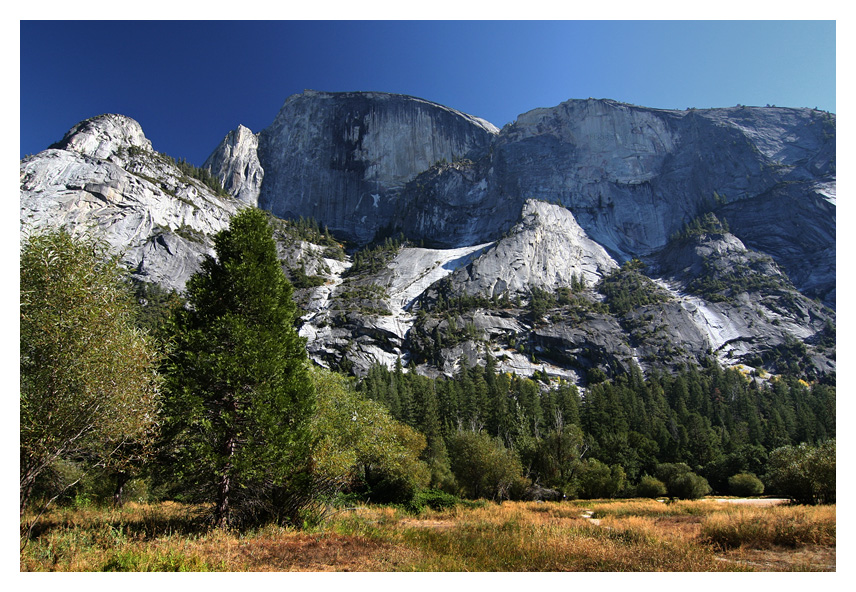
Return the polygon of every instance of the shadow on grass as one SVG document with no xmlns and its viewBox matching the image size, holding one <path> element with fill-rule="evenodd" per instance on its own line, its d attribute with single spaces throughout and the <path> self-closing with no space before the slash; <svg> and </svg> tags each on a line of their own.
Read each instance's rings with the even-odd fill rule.
<svg viewBox="0 0 856 592">
<path fill-rule="evenodd" d="M 154 506 L 148 505 L 144 506 L 132 505 L 120 508 L 105 506 L 94 506 L 86 508 L 64 507 L 55 508 L 38 517 L 33 525 L 33 515 L 28 521 L 26 515 L 21 524 L 21 536 L 25 537 L 29 529 L 29 539 L 34 540 L 56 531 L 73 528 L 121 530 L 128 537 L 144 541 L 171 535 L 183 536 L 205 534 L 214 528 L 212 514 L 209 508 L 201 506 L 173 504 L 168 502 Z"/>
</svg>

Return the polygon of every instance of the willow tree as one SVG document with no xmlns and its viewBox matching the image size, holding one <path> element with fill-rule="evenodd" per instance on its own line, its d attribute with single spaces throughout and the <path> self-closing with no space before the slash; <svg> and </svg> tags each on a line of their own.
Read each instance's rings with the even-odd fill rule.
<svg viewBox="0 0 856 592">
<path fill-rule="evenodd" d="M 288 506 L 288 496 L 301 487 L 301 478 L 309 474 L 310 436 L 308 421 L 314 407 L 314 392 L 307 366 L 305 344 L 294 328 L 296 308 L 292 298 L 293 288 L 282 271 L 266 214 L 256 209 L 245 209 L 233 218 L 229 228 L 214 237 L 216 257 L 206 257 L 199 272 L 189 280 L 186 290 L 187 307 L 177 310 L 172 322 L 172 349 L 165 369 L 166 387 L 164 418 L 165 456 L 169 459 L 172 478 L 195 493 L 199 498 L 213 502 L 215 523 L 220 526 L 274 519 L 289 521 L 298 517 L 280 514 L 280 509 Z"/>
<path fill-rule="evenodd" d="M 88 238 L 76 238 L 64 230 L 50 230 L 31 235 L 23 242 L 20 261 L 20 504 L 23 512 L 40 477 L 59 460 L 83 462 L 89 466 L 115 466 L 122 463 L 121 456 L 131 449 L 137 454 L 151 438 L 156 421 L 158 400 L 157 353 L 152 340 L 134 325 L 136 310 L 127 282 L 126 271 L 104 246 Z"/>
</svg>

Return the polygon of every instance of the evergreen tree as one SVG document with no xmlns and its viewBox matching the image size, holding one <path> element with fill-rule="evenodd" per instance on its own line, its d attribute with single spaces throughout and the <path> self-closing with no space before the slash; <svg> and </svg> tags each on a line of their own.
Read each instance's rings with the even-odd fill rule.
<svg viewBox="0 0 856 592">
<path fill-rule="evenodd" d="M 297 519 L 290 501 L 307 482 L 310 443 L 308 421 L 314 406 L 314 389 L 308 373 L 304 343 L 293 328 L 296 307 L 292 299 L 293 289 L 281 269 L 271 231 L 264 212 L 246 208 L 232 219 L 230 228 L 214 236 L 217 259 L 207 257 L 200 270 L 187 284 L 188 307 L 177 311 L 172 323 L 174 348 L 166 367 L 167 391 L 165 414 L 166 455 L 172 460 L 170 468 L 176 480 L 195 486 L 202 499 L 214 502 L 214 516 L 217 526 L 227 526 L 238 518 L 246 522 L 271 519 L 290 520 Z"/>
</svg>

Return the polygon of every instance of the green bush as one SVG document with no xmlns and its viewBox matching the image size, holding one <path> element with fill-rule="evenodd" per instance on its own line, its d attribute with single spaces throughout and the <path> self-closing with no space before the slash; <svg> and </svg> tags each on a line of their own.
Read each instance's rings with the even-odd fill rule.
<svg viewBox="0 0 856 592">
<path fill-rule="evenodd" d="M 405 503 L 413 498 L 417 492 L 428 485 L 430 478 L 429 466 L 418 458 L 426 444 L 425 438 L 414 429 L 394 420 L 387 409 L 379 403 L 370 400 L 354 390 L 353 382 L 343 376 L 321 368 L 312 368 L 311 373 L 317 394 L 317 404 L 311 427 L 315 442 L 313 456 L 316 475 L 335 489 L 342 488 L 358 491 L 362 498 L 381 503 Z"/>
<path fill-rule="evenodd" d="M 771 489 L 790 498 L 796 502 L 805 504 L 836 503 L 836 445 L 834 439 L 817 446 L 812 446 L 804 443 L 797 446 L 787 446 L 776 449 L 769 456 L 767 479 Z"/>
<path fill-rule="evenodd" d="M 670 482 L 667 488 L 671 497 L 683 499 L 698 499 L 710 493 L 711 489 L 706 479 L 694 473 L 691 472 L 680 475 Z"/>
<path fill-rule="evenodd" d="M 738 473 L 728 479 L 729 490 L 733 495 L 740 496 L 757 496 L 762 494 L 764 490 L 764 486 L 760 479 L 752 473 Z"/>
<path fill-rule="evenodd" d="M 579 497 L 586 499 L 614 497 L 624 486 L 626 482 L 626 475 L 623 468 L 619 465 L 607 465 L 595 459 L 589 459 L 581 463 L 578 472 L 577 483 Z"/>
<path fill-rule="evenodd" d="M 418 514 L 426 508 L 430 508 L 437 511 L 440 511 L 454 507 L 463 501 L 458 497 L 442 491 L 432 489 L 420 490 L 407 505 L 407 510 Z"/>
<path fill-rule="evenodd" d="M 528 484 L 523 476 L 523 467 L 514 452 L 504 446 L 501 440 L 492 438 L 488 434 L 481 432 L 468 432 L 462 431 L 451 436 L 448 443 L 448 452 L 452 471 L 464 494 L 471 499 L 508 499 L 522 493 Z"/>
<path fill-rule="evenodd" d="M 689 466 L 684 463 L 664 463 L 658 465 L 656 470 L 658 478 L 666 484 L 667 493 L 670 498 L 687 499 L 698 499 L 710 493 L 711 489 L 709 484 L 706 479 L 692 472 Z"/>
<path fill-rule="evenodd" d="M 646 474 L 641 477 L 636 489 L 636 495 L 640 497 L 655 498 L 665 496 L 667 492 L 666 486 L 663 482 L 656 478 Z"/>
</svg>

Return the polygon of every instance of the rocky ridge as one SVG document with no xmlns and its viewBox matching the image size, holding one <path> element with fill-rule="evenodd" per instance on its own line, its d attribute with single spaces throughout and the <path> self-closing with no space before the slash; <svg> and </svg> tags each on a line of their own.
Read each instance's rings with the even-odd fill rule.
<svg viewBox="0 0 856 592">
<path fill-rule="evenodd" d="M 494 357 L 500 370 L 585 381 L 594 368 L 613 375 L 632 366 L 674 368 L 713 357 L 725 365 L 741 364 L 776 371 L 798 362 L 809 377 L 835 371 L 834 311 L 811 298 L 834 306 L 835 252 L 834 116 L 806 109 L 738 108 L 678 112 L 641 108 L 611 101 L 569 101 L 551 109 L 535 109 L 499 131 L 482 120 L 414 97 L 376 93 L 305 93 L 288 99 L 275 122 L 257 135 L 242 126 L 227 135 L 205 163 L 228 193 L 201 182 L 186 165 L 154 151 L 135 120 L 108 114 L 77 124 L 57 145 L 21 161 L 21 220 L 23 233 L 45 225 L 91 230 L 117 249 L 138 279 L 180 291 L 205 254 L 212 254 L 211 239 L 238 209 L 256 203 L 283 217 L 318 221 L 314 234 L 273 217 L 283 267 L 295 283 L 309 355 L 320 364 L 362 374 L 377 361 L 392 366 L 399 358 L 423 374 L 453 373 L 459 365 Z M 336 239 L 353 241 L 348 255 Z"/>
<path fill-rule="evenodd" d="M 215 233 L 227 227 L 232 215 L 245 204 L 228 195 L 217 195 L 201 182 L 186 175 L 171 158 L 154 151 L 135 120 L 121 115 L 109 114 L 79 123 L 51 148 L 21 160 L 21 184 L 20 213 L 23 233 L 42 227 L 66 227 L 75 232 L 88 232 L 105 240 L 139 279 L 158 284 L 167 289 L 182 290 L 204 255 L 214 253 L 211 238 Z"/>
<path fill-rule="evenodd" d="M 250 205 L 257 206 L 265 171 L 259 162 L 258 153 L 258 136 L 241 124 L 237 129 L 230 132 L 203 164 L 203 168 L 207 169 L 220 180 L 225 190 L 238 199 Z"/>
<path fill-rule="evenodd" d="M 310 91 L 288 98 L 273 124 L 259 133 L 259 160 L 268 175 L 259 194 L 260 206 L 282 217 L 312 217 L 343 237 L 365 245 L 379 233 L 403 232 L 410 239 L 436 248 L 457 248 L 491 241 L 516 224 L 525 200 L 535 199 L 565 206 L 588 235 L 619 261 L 661 250 L 686 221 L 711 210 L 728 219 L 734 233 L 751 248 L 771 254 L 803 292 L 834 306 L 835 166 L 835 115 L 810 109 L 736 106 L 731 108 L 674 110 L 653 109 L 607 100 L 570 100 L 555 107 L 534 109 L 500 130 L 480 119 L 414 97 L 376 93 L 326 93 Z"/>
</svg>

